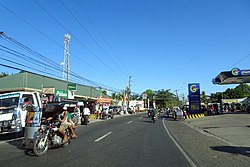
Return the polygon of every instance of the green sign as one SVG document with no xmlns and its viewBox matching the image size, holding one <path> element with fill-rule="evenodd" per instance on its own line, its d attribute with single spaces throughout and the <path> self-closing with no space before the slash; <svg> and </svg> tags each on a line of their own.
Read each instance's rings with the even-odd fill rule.
<svg viewBox="0 0 250 167">
<path fill-rule="evenodd" d="M 65 90 L 55 90 L 55 96 L 57 97 L 68 98 L 68 92 Z"/>
<path fill-rule="evenodd" d="M 68 90 L 76 90 L 77 89 L 76 84 L 68 84 Z"/>
</svg>

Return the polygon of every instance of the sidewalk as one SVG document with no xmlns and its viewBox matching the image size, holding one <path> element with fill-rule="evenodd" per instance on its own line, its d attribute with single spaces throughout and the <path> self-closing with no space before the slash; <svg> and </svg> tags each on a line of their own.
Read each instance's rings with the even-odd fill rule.
<svg viewBox="0 0 250 167">
<path fill-rule="evenodd" d="M 233 114 L 228 114 L 211 116 L 201 117 L 203 118 L 189 119 L 188 119 L 183 122 L 191 127 L 196 129 L 203 133 L 214 136 L 215 137 L 227 143 L 231 146 L 233 146 L 250 147 L 250 114 L 244 113 L 231 113 Z"/>
</svg>

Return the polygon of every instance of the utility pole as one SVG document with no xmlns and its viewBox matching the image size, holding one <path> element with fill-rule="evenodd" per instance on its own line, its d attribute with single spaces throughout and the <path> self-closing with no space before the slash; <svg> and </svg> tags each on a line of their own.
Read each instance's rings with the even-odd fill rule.
<svg viewBox="0 0 250 167">
<path fill-rule="evenodd" d="M 173 90 L 176 92 L 176 96 L 178 103 L 179 106 L 179 102 L 178 91 L 180 90 Z"/>
<path fill-rule="evenodd" d="M 128 111 L 129 106 L 129 102 L 131 90 L 130 86 L 131 88 L 131 77 L 133 76 L 129 76 L 129 80 L 127 85 L 126 83 L 125 94 L 125 100 L 127 109 Z"/>
<path fill-rule="evenodd" d="M 129 76 L 128 89 L 128 105 L 129 107 L 129 103 L 130 97 L 131 89 L 130 86 L 131 88 L 131 83 L 132 81 L 131 80 L 132 76 Z"/>
<path fill-rule="evenodd" d="M 129 76 L 129 83 L 128 87 L 129 85 L 129 90 L 131 90 L 130 87 L 131 87 L 131 83 L 132 81 L 131 80 L 132 76 Z"/>
</svg>

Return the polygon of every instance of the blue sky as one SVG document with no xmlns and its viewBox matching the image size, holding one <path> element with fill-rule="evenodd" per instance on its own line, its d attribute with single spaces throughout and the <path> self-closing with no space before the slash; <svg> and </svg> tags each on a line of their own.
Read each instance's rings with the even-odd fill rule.
<svg viewBox="0 0 250 167">
<path fill-rule="evenodd" d="M 27 0 L 23 1 L 15 0 L 0 0 L 0 14 L 1 18 L 0 30 L 35 51 L 59 64 L 63 61 L 63 49 L 64 35 L 68 33 L 72 35 L 70 41 L 71 71 L 89 80 L 118 89 L 124 89 L 130 75 L 132 77 L 131 88 L 133 92 L 141 93 L 147 89 L 159 90 L 164 89 L 178 90 L 179 94 L 187 94 L 187 83 L 200 83 L 201 90 L 208 94 L 226 90 L 237 85 L 215 85 L 210 81 L 222 71 L 231 70 L 234 66 L 243 69 L 249 69 L 250 53 L 250 1 L 246 0 L 133 0 L 38 0 Z M 62 72 L 53 72 L 45 65 L 50 63 L 44 60 L 44 65 L 36 66 L 33 62 L 29 63 L 15 57 L 0 50 L 0 57 L 18 62 L 40 70 L 45 74 L 51 73 L 55 76 L 60 77 Z M 0 44 L 24 54 L 33 56 L 3 39 L 0 39 Z M 12 73 L 18 72 L 0 65 L 0 71 Z M 18 65 L 0 59 L 1 63 L 18 67 Z"/>
</svg>

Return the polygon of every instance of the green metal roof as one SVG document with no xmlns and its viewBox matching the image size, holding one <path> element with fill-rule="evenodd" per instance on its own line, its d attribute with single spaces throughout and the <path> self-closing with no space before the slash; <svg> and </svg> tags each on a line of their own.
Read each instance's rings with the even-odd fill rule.
<svg viewBox="0 0 250 167">
<path fill-rule="evenodd" d="M 54 87 L 55 89 L 62 90 L 67 90 L 67 88 L 68 84 L 73 82 L 69 82 L 62 80 L 53 78 L 46 76 L 41 75 L 27 72 L 21 72 L 16 74 L 5 76 L 7 77 L 0 78 L 0 93 L 14 91 L 35 91 L 42 92 L 42 88 L 47 87 Z M 94 87 L 87 86 L 79 84 L 75 84 L 77 85 L 77 89 L 75 93 L 75 96 L 81 97 L 94 98 L 98 97 L 100 95 L 99 90 L 98 90 Z"/>
</svg>

